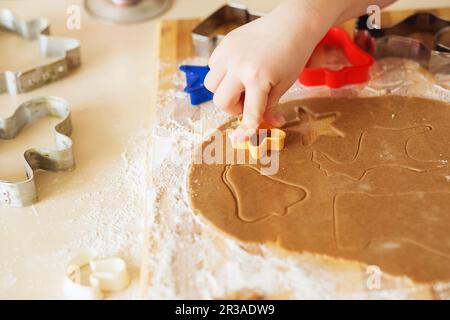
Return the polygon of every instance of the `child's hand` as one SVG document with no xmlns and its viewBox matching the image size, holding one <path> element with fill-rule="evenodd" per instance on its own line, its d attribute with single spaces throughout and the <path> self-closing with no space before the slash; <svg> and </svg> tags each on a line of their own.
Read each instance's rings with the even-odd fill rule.
<svg viewBox="0 0 450 320">
<path fill-rule="evenodd" d="M 273 112 L 269 109 L 276 105 L 281 97 L 295 82 L 316 44 L 324 35 L 330 26 L 331 22 L 318 23 L 319 18 L 313 8 L 306 6 L 298 7 L 299 1 L 287 1 L 269 14 L 230 32 L 217 47 L 209 61 L 210 71 L 205 80 L 205 86 L 214 93 L 214 104 L 231 114 L 244 114 L 240 128 L 235 133 L 235 137 L 239 140 L 252 134 L 259 126 L 263 119 L 268 124 L 278 127 L 283 125 L 285 121 L 281 115 Z M 291 7 L 294 2 L 296 7 Z"/>
<path fill-rule="evenodd" d="M 273 112 L 269 109 L 276 105 L 281 97 L 292 85 L 296 80 L 318 42 L 322 39 L 330 27 L 344 18 L 347 11 L 356 11 L 355 3 L 361 4 L 367 1 L 355 0 L 334 1 L 316 0 L 285 0 L 275 10 L 265 16 L 234 30 L 226 36 L 213 53 L 209 62 L 210 71 L 205 80 L 205 86 L 214 93 L 214 103 L 219 107 L 232 114 L 238 114 L 243 113 L 243 119 L 240 127 L 234 132 L 234 138 L 241 140 L 254 132 L 263 120 L 269 124 L 278 127 L 283 125 L 285 121 L 282 116 Z"/>
</svg>

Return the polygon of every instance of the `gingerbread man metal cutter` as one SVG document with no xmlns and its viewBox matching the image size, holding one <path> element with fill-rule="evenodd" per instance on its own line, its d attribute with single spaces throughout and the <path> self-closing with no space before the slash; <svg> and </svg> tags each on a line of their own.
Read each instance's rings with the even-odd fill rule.
<svg viewBox="0 0 450 320">
<path fill-rule="evenodd" d="M 55 141 L 56 149 L 52 150 L 44 148 L 34 148 L 25 151 L 24 156 L 27 179 L 19 182 L 12 182 L 0 180 L 0 204 L 4 204 L 13 207 L 21 207 L 31 205 L 37 201 L 37 196 L 34 178 L 34 171 L 38 170 L 55 171 L 67 170 L 74 167 L 74 160 L 72 150 L 72 141 L 69 137 L 72 130 L 69 105 L 65 100 L 55 97 L 44 97 L 31 100 L 24 103 L 19 106 L 11 117 L 4 119 L 0 119 L 0 139 L 12 139 L 17 136 L 22 128 L 31 123 L 41 118 L 49 116 L 57 117 L 63 120 L 55 126 Z"/>
<path fill-rule="evenodd" d="M 0 72 L 0 94 L 4 93 L 17 94 L 27 92 L 58 80 L 64 77 L 81 64 L 80 47 L 80 42 L 74 39 L 50 36 L 50 28 L 47 19 L 37 19 L 29 21 L 24 21 L 18 18 L 12 11 L 5 9 L 0 9 L 0 29 L 5 29 L 8 31 L 16 33 L 26 40 L 38 40 L 41 56 L 54 59 L 50 63 L 37 66 L 28 70 L 14 71 L 4 71 Z"/>
</svg>

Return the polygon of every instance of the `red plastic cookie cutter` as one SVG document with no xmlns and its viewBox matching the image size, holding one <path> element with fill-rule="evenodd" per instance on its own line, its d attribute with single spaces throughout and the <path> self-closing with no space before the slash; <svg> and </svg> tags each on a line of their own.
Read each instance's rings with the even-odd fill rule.
<svg viewBox="0 0 450 320">
<path fill-rule="evenodd" d="M 316 86 L 325 85 L 331 88 L 338 88 L 346 85 L 364 83 L 369 79 L 369 69 L 374 62 L 373 57 L 358 47 L 351 39 L 345 30 L 340 28 L 335 27 L 330 29 L 326 35 L 317 46 L 306 66 L 298 78 L 301 84 L 308 86 Z M 333 47 L 342 49 L 345 56 L 351 66 L 346 66 L 338 70 L 332 70 L 328 68 L 321 68 L 309 67 L 311 60 L 317 50 L 324 47 Z"/>
</svg>

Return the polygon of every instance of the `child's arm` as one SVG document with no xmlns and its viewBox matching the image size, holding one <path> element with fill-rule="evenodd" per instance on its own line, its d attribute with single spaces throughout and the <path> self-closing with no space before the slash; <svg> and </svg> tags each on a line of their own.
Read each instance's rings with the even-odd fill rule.
<svg viewBox="0 0 450 320">
<path fill-rule="evenodd" d="M 282 126 L 285 121 L 282 116 L 271 112 L 270 108 L 276 105 L 281 97 L 291 86 L 296 80 L 318 42 L 323 38 L 329 28 L 346 20 L 366 12 L 367 7 L 371 4 L 382 6 L 390 4 L 394 0 L 344 0 L 340 1 L 318 0 L 285 0 L 269 14 L 237 29 L 228 34 L 212 54 L 209 63 L 211 70 L 205 80 L 205 86 L 214 93 L 214 103 L 231 114 L 243 114 L 242 126 L 235 133 L 236 138 L 241 139 L 257 129 L 263 119 L 274 126 Z"/>
</svg>

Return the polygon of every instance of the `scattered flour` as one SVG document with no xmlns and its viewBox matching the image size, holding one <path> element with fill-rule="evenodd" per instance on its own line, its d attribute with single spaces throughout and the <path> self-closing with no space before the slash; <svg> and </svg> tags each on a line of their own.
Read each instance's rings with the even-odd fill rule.
<svg viewBox="0 0 450 320">
<path fill-rule="evenodd" d="M 122 142 L 126 146 L 126 150 L 117 161 L 114 172 L 109 172 L 106 168 L 93 178 L 94 183 L 98 178 L 106 182 L 107 187 L 101 190 L 86 193 L 74 201 L 74 211 L 78 207 L 87 208 L 75 219 L 66 223 L 68 228 L 74 225 L 81 226 L 76 228 L 77 232 L 72 238 L 76 240 L 68 246 L 70 250 L 65 256 L 72 256 L 80 250 L 92 249 L 102 257 L 110 257 L 117 256 L 125 259 L 133 281 L 128 288 L 122 292 L 115 293 L 111 298 L 139 298 L 139 280 L 145 229 L 143 223 L 147 209 L 147 204 L 145 196 L 147 188 L 147 181 L 146 177 L 148 152 L 151 135 L 151 131 L 143 130 L 130 139 Z"/>
</svg>

